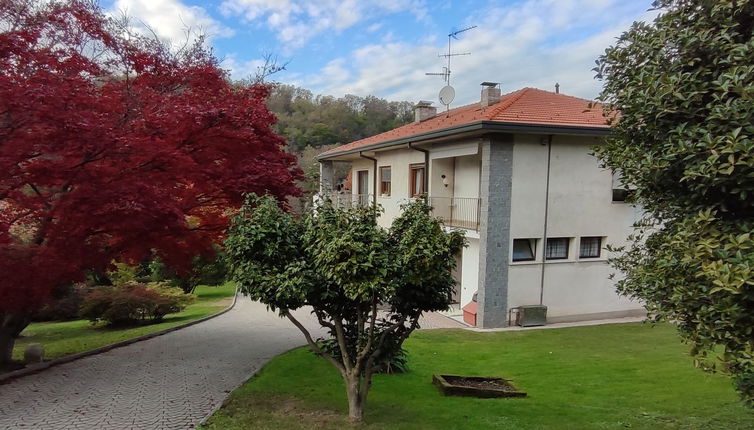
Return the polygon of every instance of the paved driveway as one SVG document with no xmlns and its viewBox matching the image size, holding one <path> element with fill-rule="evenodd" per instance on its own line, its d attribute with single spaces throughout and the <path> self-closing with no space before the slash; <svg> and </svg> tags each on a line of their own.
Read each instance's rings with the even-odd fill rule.
<svg viewBox="0 0 754 430">
<path fill-rule="evenodd" d="M 299 331 L 287 320 L 266 311 L 264 306 L 239 296 L 237 304 L 231 311 L 205 322 L 148 340 L 54 367 L 37 374 L 24 377 L 0 386 L 0 429 L 98 429 L 192 429 L 226 398 L 228 394 L 271 358 L 306 342 Z M 297 312 L 297 316 L 310 328 L 318 327 L 307 312 Z"/>
</svg>

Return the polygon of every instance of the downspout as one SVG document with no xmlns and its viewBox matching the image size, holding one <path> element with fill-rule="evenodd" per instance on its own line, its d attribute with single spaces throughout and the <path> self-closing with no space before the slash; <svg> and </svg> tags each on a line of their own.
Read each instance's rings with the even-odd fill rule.
<svg viewBox="0 0 754 430">
<path fill-rule="evenodd" d="M 429 202 L 428 197 L 429 187 L 429 151 L 424 149 L 418 148 L 413 146 L 411 142 L 408 143 L 408 148 L 424 153 L 425 174 L 423 179 L 424 195 L 425 202 Z"/>
<path fill-rule="evenodd" d="M 365 156 L 360 150 L 359 155 L 361 157 L 373 161 L 373 204 L 376 208 L 377 202 L 377 160 L 376 158 Z"/>
<path fill-rule="evenodd" d="M 540 297 L 539 304 L 543 305 L 543 300 L 545 277 L 546 255 L 547 234 L 548 220 L 549 198 L 550 175 L 551 163 L 552 135 L 548 135 L 547 140 L 547 144 L 548 148 L 547 155 L 546 181 L 544 214 L 543 233 L 543 257 L 541 268 Z"/>
</svg>

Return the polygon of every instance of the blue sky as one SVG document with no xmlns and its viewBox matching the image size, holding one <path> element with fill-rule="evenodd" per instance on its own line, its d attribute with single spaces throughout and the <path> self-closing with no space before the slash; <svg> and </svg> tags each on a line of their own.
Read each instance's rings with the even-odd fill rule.
<svg viewBox="0 0 754 430">
<path fill-rule="evenodd" d="M 424 72 L 440 72 L 445 62 L 437 55 L 447 49 L 447 35 L 450 31 L 477 25 L 453 42 L 453 51 L 473 53 L 453 59 L 451 83 L 456 89 L 455 105 L 477 100 L 481 81 L 500 82 L 504 93 L 528 86 L 551 90 L 558 81 L 564 93 L 591 99 L 599 92 L 600 84 L 593 79 L 594 59 L 636 20 L 651 20 L 654 12 L 648 12 L 652 0 L 432 0 L 212 0 L 105 0 L 101 5 L 113 13 L 124 11 L 133 18 L 148 25 L 162 38 L 178 43 L 185 38 L 185 28 L 203 32 L 226 68 L 238 79 L 253 75 L 265 54 L 276 56 L 279 62 L 288 62 L 287 70 L 274 76 L 274 80 L 306 87 L 316 93 L 340 96 L 348 93 L 362 96 L 372 94 L 392 100 L 437 100 L 437 92 L 444 84 L 441 77 L 426 76 Z"/>
</svg>

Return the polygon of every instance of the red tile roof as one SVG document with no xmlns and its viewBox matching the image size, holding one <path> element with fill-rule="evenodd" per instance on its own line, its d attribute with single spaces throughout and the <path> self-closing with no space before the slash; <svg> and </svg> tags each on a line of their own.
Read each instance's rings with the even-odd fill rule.
<svg viewBox="0 0 754 430">
<path fill-rule="evenodd" d="M 503 95 L 498 103 L 482 108 L 478 102 L 439 113 L 434 117 L 419 123 L 411 123 L 380 134 L 346 144 L 322 153 L 319 157 L 337 154 L 372 145 L 420 134 L 483 121 L 490 121 L 515 124 L 584 127 L 609 129 L 601 105 L 596 103 L 589 107 L 590 101 L 574 97 L 533 88 L 525 88 L 520 90 Z"/>
</svg>

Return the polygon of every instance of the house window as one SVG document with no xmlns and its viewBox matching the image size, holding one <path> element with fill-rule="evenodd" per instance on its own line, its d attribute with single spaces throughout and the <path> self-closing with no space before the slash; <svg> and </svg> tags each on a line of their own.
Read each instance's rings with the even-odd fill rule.
<svg viewBox="0 0 754 430">
<path fill-rule="evenodd" d="M 601 250 L 601 237 L 583 237 L 580 239 L 579 258 L 599 258 Z"/>
<path fill-rule="evenodd" d="M 613 189 L 612 192 L 612 201 L 615 202 L 624 202 L 630 198 L 631 198 L 633 190 L 623 189 Z"/>
<path fill-rule="evenodd" d="M 547 260 L 564 259 L 568 259 L 569 238 L 548 238 L 546 242 L 545 257 Z"/>
<path fill-rule="evenodd" d="M 391 166 L 384 166 L 380 168 L 380 196 L 391 196 Z"/>
<path fill-rule="evenodd" d="M 369 175 L 369 171 L 363 170 L 357 172 L 357 194 L 363 196 L 367 196 L 369 193 L 369 185 L 368 181 Z"/>
<path fill-rule="evenodd" d="M 631 198 L 633 190 L 626 187 L 626 186 L 622 181 L 622 173 L 621 169 L 618 169 L 613 172 L 612 177 L 612 202 L 624 202 Z"/>
<path fill-rule="evenodd" d="M 410 197 L 416 197 L 424 194 L 427 192 L 424 188 L 425 166 L 423 164 L 410 165 L 410 174 L 409 178 L 410 182 Z"/>
<path fill-rule="evenodd" d="M 535 259 L 535 249 L 536 251 L 535 239 L 513 239 L 513 248 L 512 261 L 516 262 L 519 261 L 531 261 Z"/>
</svg>

